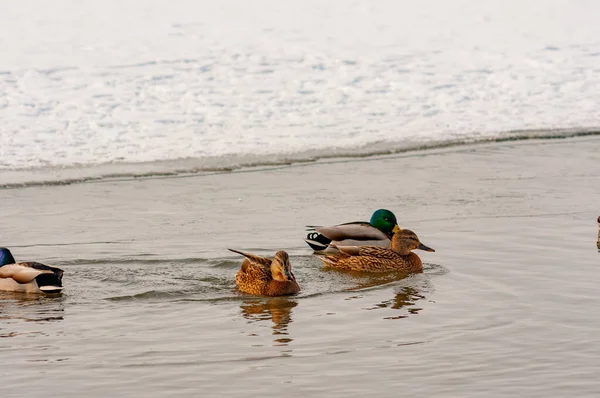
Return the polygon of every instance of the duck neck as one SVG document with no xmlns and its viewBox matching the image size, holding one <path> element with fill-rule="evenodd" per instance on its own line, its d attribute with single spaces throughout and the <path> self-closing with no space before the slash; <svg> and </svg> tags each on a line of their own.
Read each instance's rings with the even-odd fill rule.
<svg viewBox="0 0 600 398">
<path fill-rule="evenodd" d="M 402 257 L 405 257 L 405 261 L 410 264 L 411 272 L 421 272 L 423 269 L 422 262 L 419 256 L 415 253 L 412 252 L 407 255 Z"/>
<path fill-rule="evenodd" d="M 407 255 L 411 254 L 411 251 L 403 241 L 395 236 L 394 236 L 390 242 L 390 246 L 391 250 L 398 254 L 402 256 L 407 256 Z"/>
</svg>

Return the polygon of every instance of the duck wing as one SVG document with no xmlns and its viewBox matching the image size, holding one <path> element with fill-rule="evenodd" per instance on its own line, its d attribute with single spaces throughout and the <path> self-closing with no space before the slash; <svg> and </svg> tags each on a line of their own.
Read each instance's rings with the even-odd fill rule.
<svg viewBox="0 0 600 398">
<path fill-rule="evenodd" d="M 41 274 L 56 274 L 61 278 L 63 271 L 57 268 L 47 266 L 43 264 L 34 262 L 19 262 L 21 263 L 8 264 L 0 267 L 0 278 L 11 278 L 19 283 L 28 283 Z"/>
<path fill-rule="evenodd" d="M 394 260 L 398 258 L 398 254 L 389 249 L 383 247 L 371 246 L 342 246 L 336 248 L 343 253 L 350 256 L 373 257 L 373 258 L 386 259 Z"/>
<path fill-rule="evenodd" d="M 50 271 L 55 274 L 60 278 L 62 278 L 64 271 L 61 269 L 36 262 L 27 262 L 23 263 L 20 263 L 31 267 L 38 270 L 46 271 Z"/>
<path fill-rule="evenodd" d="M 371 246 L 365 246 L 359 248 L 359 255 L 361 256 L 374 257 L 380 259 L 397 260 L 400 256 L 395 252 L 390 249 L 381 247 Z"/>
<path fill-rule="evenodd" d="M 360 247 L 358 246 L 344 246 L 330 245 L 330 247 L 336 249 L 340 252 L 347 255 L 352 256 L 356 256 L 360 255 Z"/>
<path fill-rule="evenodd" d="M 328 239 L 332 241 L 343 241 L 348 239 L 361 241 L 378 240 L 389 240 L 389 238 L 382 232 L 368 223 L 369 222 L 354 222 L 328 227 L 315 227 L 314 230 Z"/>
<path fill-rule="evenodd" d="M 338 266 L 338 262 L 343 259 L 349 257 L 347 256 L 339 253 L 335 254 L 320 254 L 320 253 L 315 255 L 325 266 L 336 267 Z"/>
</svg>

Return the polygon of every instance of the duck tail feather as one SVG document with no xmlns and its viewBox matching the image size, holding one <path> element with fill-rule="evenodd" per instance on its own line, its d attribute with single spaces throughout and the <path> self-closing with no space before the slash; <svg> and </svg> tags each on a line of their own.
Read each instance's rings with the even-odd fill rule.
<svg viewBox="0 0 600 398">
<path fill-rule="evenodd" d="M 61 286 L 50 285 L 46 285 L 44 286 L 40 286 L 39 288 L 42 292 L 49 293 L 58 293 L 64 288 Z"/>
<path fill-rule="evenodd" d="M 251 253 L 241 251 L 229 248 L 227 249 L 230 251 L 239 254 L 249 259 L 254 260 L 257 258 L 262 258 L 259 256 L 255 255 Z"/>
<path fill-rule="evenodd" d="M 244 253 L 244 252 L 229 248 L 228 249 L 229 251 L 239 254 L 243 256 L 246 256 L 247 254 L 248 253 Z"/>
<path fill-rule="evenodd" d="M 325 246 L 332 242 L 332 240 L 323 235 L 318 232 L 314 231 L 307 234 L 306 239 L 316 243 L 320 245 L 321 246 Z"/>
<path fill-rule="evenodd" d="M 305 239 L 305 242 L 315 251 L 319 251 L 327 249 L 328 245 L 320 242 L 309 239 Z"/>
<path fill-rule="evenodd" d="M 329 266 L 335 266 L 337 262 L 338 258 L 337 257 L 321 254 L 316 254 L 316 256 L 324 265 Z"/>
</svg>

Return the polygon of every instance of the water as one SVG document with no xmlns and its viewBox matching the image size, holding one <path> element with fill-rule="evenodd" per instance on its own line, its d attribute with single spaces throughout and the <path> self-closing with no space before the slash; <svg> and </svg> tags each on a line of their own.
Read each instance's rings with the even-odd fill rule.
<svg viewBox="0 0 600 398">
<path fill-rule="evenodd" d="M 363 396 L 367 392 L 396 397 L 398 391 L 443 397 L 524 395 L 538 398 L 550 395 L 596 396 L 600 391 L 596 376 L 600 368 L 596 319 L 590 310 L 599 305 L 596 241 L 600 140 L 595 137 L 454 147 L 374 158 L 325 161 L 210 175 L 164 177 L 0 190 L 4 216 L 2 237 L 18 259 L 36 259 L 65 269 L 65 294 L 55 298 L 4 294 L 0 296 L 0 348 L 2 352 L 3 396 L 195 396 L 199 393 L 232 396 L 262 395 L 317 396 Z M 402 225 L 416 231 L 424 243 L 436 249 L 436 253 L 421 253 L 426 272 L 403 279 L 396 275 L 366 276 L 323 270 L 302 240 L 305 224 L 327 224 L 369 217 L 370 209 L 384 204 L 395 211 Z M 268 299 L 247 296 L 235 291 L 234 276 L 241 260 L 226 250 L 228 246 L 268 255 L 281 248 L 288 249 L 302 292 L 295 297 Z"/>
<path fill-rule="evenodd" d="M 65 294 L 52 298 L 0 292 L 0 369 L 3 397 L 190 396 L 308 396 L 347 397 L 415 395 L 443 397 L 563 396 L 594 397 L 600 394 L 599 323 L 593 312 L 599 306 L 596 238 L 600 181 L 598 5 L 594 2 L 390 2 L 218 2 L 109 2 L 58 1 L 51 4 L 6 1 L 0 16 L 0 139 L 0 239 L 19 260 L 35 260 L 65 269 Z M 426 272 L 416 275 L 363 275 L 324 270 L 303 241 L 305 225 L 365 220 L 380 206 L 395 211 L 401 226 L 414 230 L 436 253 L 420 253 Z M 234 276 L 242 260 L 227 247 L 268 255 L 287 249 L 303 292 L 296 296 L 270 299 L 243 295 L 235 289 Z"/>
</svg>

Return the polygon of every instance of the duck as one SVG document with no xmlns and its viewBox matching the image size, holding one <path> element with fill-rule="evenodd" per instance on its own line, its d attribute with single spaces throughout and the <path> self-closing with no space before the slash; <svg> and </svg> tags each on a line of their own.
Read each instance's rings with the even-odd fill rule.
<svg viewBox="0 0 600 398">
<path fill-rule="evenodd" d="M 232 249 L 227 249 L 233 252 L 241 255 L 245 257 L 240 269 L 237 273 L 235 279 L 238 289 L 242 292 L 253 295 L 266 296 L 272 297 L 296 294 L 301 290 L 292 271 L 292 267 L 290 262 L 288 253 L 284 251 L 278 251 L 272 260 L 252 254 Z"/>
<path fill-rule="evenodd" d="M 598 234 L 597 247 L 600 251 L 600 215 L 597 220 L 598 224 L 598 229 L 599 227 Z"/>
<path fill-rule="evenodd" d="M 430 252 L 434 252 L 435 250 L 421 243 L 417 235 L 411 230 L 404 229 L 397 232 L 392 236 L 390 249 L 376 246 L 367 246 L 359 247 L 355 246 L 337 247 L 340 253 L 334 254 L 322 254 L 317 253 L 316 256 L 328 267 L 353 271 L 376 272 L 401 271 L 411 273 L 418 273 L 423 271 L 422 262 L 418 255 L 411 250 L 418 249 Z"/>
<path fill-rule="evenodd" d="M 394 233 L 400 231 L 395 214 L 388 209 L 378 209 L 373 213 L 369 222 L 360 221 L 346 223 L 328 227 L 316 226 L 307 226 L 309 232 L 306 237 L 305 242 L 316 252 L 336 252 L 338 247 L 347 246 L 377 246 L 386 248 L 390 248 L 390 239 Z"/>
<path fill-rule="evenodd" d="M 0 250 L 0 290 L 5 291 L 29 293 L 44 293 L 49 294 L 61 292 L 63 288 L 62 282 L 63 270 L 36 262 L 16 262 L 12 254 L 9 249 L 2 247 Z"/>
</svg>

